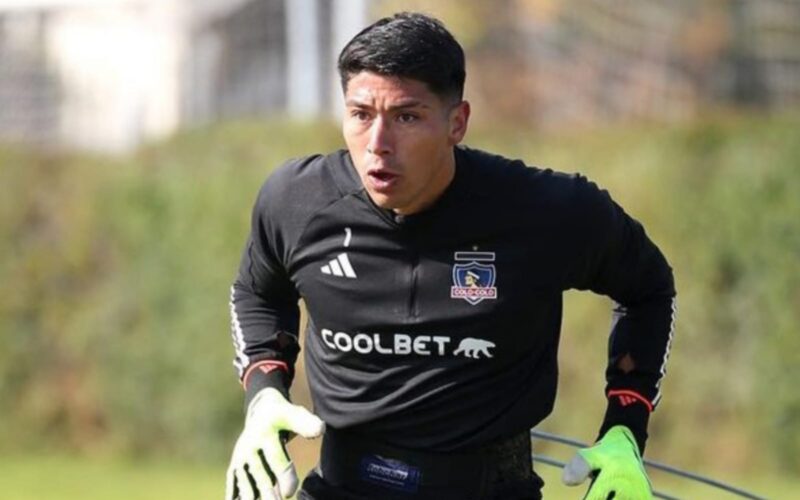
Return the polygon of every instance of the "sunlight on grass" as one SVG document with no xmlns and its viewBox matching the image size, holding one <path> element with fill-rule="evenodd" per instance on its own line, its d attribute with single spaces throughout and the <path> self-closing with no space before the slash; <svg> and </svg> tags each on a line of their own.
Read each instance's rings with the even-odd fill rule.
<svg viewBox="0 0 800 500">
<path fill-rule="evenodd" d="M 136 462 L 82 458 L 60 456 L 5 456 L 0 459 L 0 489 L 2 498 L 18 500 L 144 500 L 159 499 L 182 500 L 218 500 L 224 496 L 224 464 L 217 467 L 210 466 L 184 465 L 175 462 L 159 461 Z"/>
<path fill-rule="evenodd" d="M 217 500 L 223 497 L 225 464 L 214 465 L 188 465 L 164 461 L 147 461 L 143 462 L 71 457 L 65 455 L 51 456 L 5 456 L 0 459 L 0 489 L 3 493 L 2 497 L 17 500 L 142 500 L 159 499 L 182 500 Z M 784 499 L 793 498 L 800 485 L 800 478 L 792 478 L 763 475 L 757 478 L 712 477 L 767 498 Z M 653 473 L 651 478 L 657 490 L 682 499 L 734 499 L 738 497 L 701 484 Z M 561 482 L 559 469 L 537 463 L 536 470 L 545 480 L 544 498 L 548 500 L 572 500 L 582 497 L 587 487 L 566 487 Z M 307 472 L 306 464 L 300 464 L 300 474 Z"/>
</svg>

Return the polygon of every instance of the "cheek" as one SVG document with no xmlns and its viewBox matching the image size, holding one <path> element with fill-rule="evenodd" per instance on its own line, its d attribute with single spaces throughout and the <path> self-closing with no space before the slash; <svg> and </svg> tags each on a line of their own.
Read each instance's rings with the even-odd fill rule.
<svg viewBox="0 0 800 500">
<path fill-rule="evenodd" d="M 359 135 L 357 130 L 353 126 L 349 126 L 346 121 L 342 128 L 342 134 L 346 144 L 348 148 L 352 151 L 358 145 L 359 141 Z"/>
<path fill-rule="evenodd" d="M 351 131 L 345 130 L 343 134 L 346 147 L 350 153 L 350 154 L 355 165 L 359 171 L 361 170 L 360 166 L 363 160 L 367 147 L 367 143 L 364 139 L 364 135 Z"/>
<path fill-rule="evenodd" d="M 345 133 L 344 136 L 346 148 L 349 152 L 354 166 L 359 176 L 363 178 L 366 173 L 366 162 L 365 158 L 366 150 L 366 143 L 356 135 L 349 135 Z"/>
<path fill-rule="evenodd" d="M 368 125 L 353 118 L 345 117 L 342 124 L 342 132 L 345 138 L 348 143 L 358 143 L 363 142 L 369 137 L 369 127 Z"/>
<path fill-rule="evenodd" d="M 366 174 L 366 168 L 364 158 L 364 156 L 351 148 L 347 148 L 349 149 L 352 162 L 359 177 L 363 178 Z"/>
<path fill-rule="evenodd" d="M 408 137 L 407 147 L 403 149 L 412 155 L 419 161 L 426 163 L 430 162 L 435 157 L 437 157 L 439 152 L 447 147 L 447 142 L 446 138 L 442 133 L 442 129 L 431 127 L 422 130 L 412 136 Z"/>
</svg>

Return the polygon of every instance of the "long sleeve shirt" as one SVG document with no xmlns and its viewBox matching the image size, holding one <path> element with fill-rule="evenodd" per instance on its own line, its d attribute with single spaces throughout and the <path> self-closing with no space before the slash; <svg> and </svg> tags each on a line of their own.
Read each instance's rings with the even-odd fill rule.
<svg viewBox="0 0 800 500">
<path fill-rule="evenodd" d="M 455 148 L 456 177 L 431 208 L 406 217 L 377 207 L 367 194 L 346 151 L 291 160 L 274 172 L 262 187 L 253 210 L 251 230 L 231 294 L 232 330 L 238 371 L 249 398 L 268 385 L 287 393 L 300 347 L 298 299 L 304 299 L 309 323 L 303 337 L 306 370 L 315 411 L 329 426 L 356 431 L 401 447 L 437 451 L 459 450 L 482 445 L 532 427 L 551 413 L 556 393 L 563 292 L 570 289 L 591 290 L 615 301 L 606 373 L 608 408 L 599 434 L 616 424 L 629 425 L 643 449 L 649 413 L 657 406 L 672 339 L 675 293 L 671 269 L 644 229 L 602 190 L 582 176 L 562 174 L 464 147 Z"/>
</svg>

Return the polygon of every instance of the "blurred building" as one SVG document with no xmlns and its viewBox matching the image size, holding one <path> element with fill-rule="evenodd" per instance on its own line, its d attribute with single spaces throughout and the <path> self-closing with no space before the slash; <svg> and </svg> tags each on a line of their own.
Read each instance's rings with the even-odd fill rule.
<svg viewBox="0 0 800 500">
<path fill-rule="evenodd" d="M 622 120 L 681 120 L 696 117 L 717 106 L 749 106 L 768 110 L 800 105 L 800 2 L 787 0 L 678 0 L 671 2 L 620 2 L 616 0 L 443 0 L 37 0 L 0 0 L 0 139 L 19 139 L 42 145 L 63 145 L 107 151 L 124 151 L 185 126 L 238 117 L 280 116 L 306 118 L 335 115 L 341 106 L 334 64 L 339 50 L 350 37 L 374 17 L 402 9 L 422 9 L 439 15 L 466 45 L 468 64 L 467 95 L 475 103 L 475 120 L 552 127 L 601 124 Z"/>
<path fill-rule="evenodd" d="M 0 0 L 0 139 L 22 140 L 40 145 L 60 145 L 106 151 L 126 151 L 146 139 L 164 136 L 182 125 L 203 123 L 223 118 L 282 114 L 300 118 L 335 113 L 333 55 L 366 21 L 366 2 L 357 0 Z"/>
<path fill-rule="evenodd" d="M 754 107 L 778 110 L 800 105 L 800 2 L 783 0 L 719 0 L 656 2 L 621 2 L 614 0 L 564 0 L 558 1 L 520 0 L 516 3 L 515 22 L 520 73 L 527 96 L 525 111 L 534 122 L 552 126 L 610 122 L 622 120 L 671 120 L 692 118 L 716 107 Z"/>
</svg>

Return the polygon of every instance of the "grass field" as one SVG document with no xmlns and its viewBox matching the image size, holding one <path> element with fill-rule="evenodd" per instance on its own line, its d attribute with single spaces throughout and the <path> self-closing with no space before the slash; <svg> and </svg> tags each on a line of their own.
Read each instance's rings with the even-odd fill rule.
<svg viewBox="0 0 800 500">
<path fill-rule="evenodd" d="M 165 461 L 138 462 L 81 458 L 61 456 L 3 456 L 0 460 L 0 498 L 18 500 L 188 500 L 221 499 L 224 495 L 224 480 L 225 466 L 191 466 Z"/>
<path fill-rule="evenodd" d="M 218 500 L 223 497 L 225 464 L 213 465 L 186 465 L 163 461 L 134 462 L 130 461 L 107 461 L 95 458 L 78 458 L 62 455 L 58 456 L 4 456 L 0 458 L 0 498 L 18 500 Z M 730 483 L 771 499 L 794 499 L 800 489 L 800 478 L 775 477 L 765 476 L 748 479 L 714 476 L 715 479 Z M 656 489 L 682 499 L 734 499 L 738 497 L 705 486 L 653 475 L 653 479 Z M 581 497 L 585 490 L 581 487 L 569 488 L 561 484 L 558 469 L 543 465 L 536 468 L 546 481 L 544 493 L 547 500 L 573 500 Z"/>
</svg>

